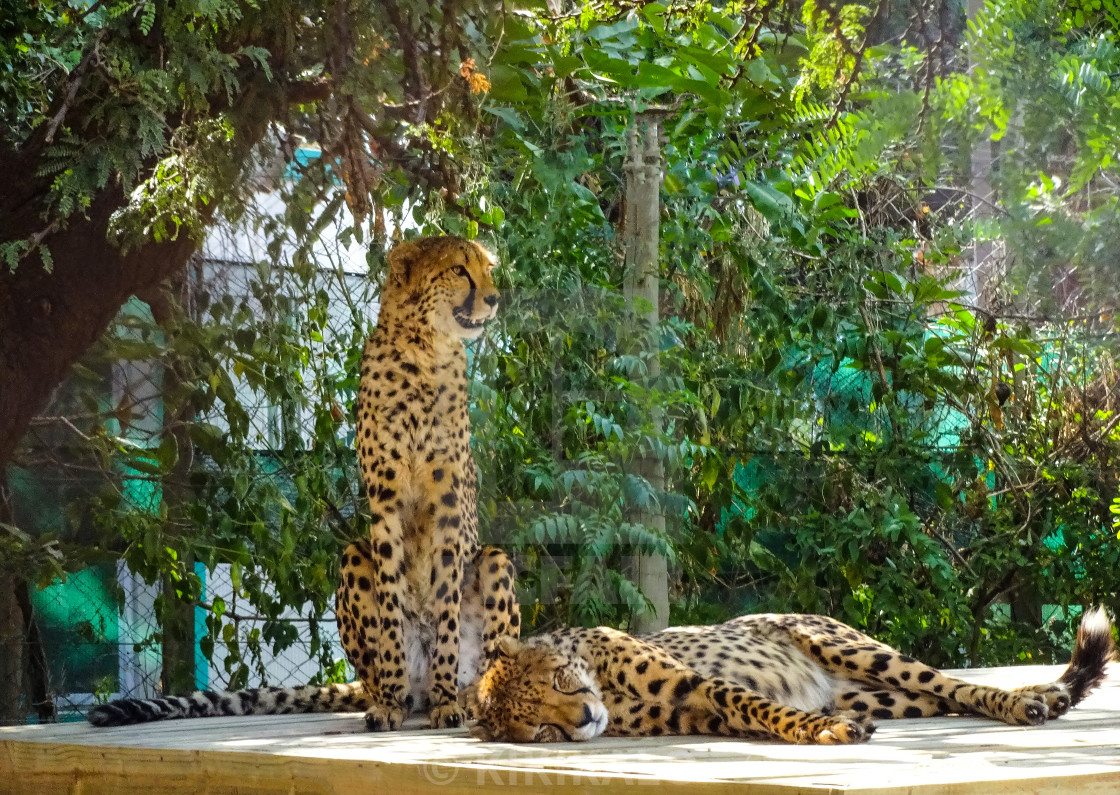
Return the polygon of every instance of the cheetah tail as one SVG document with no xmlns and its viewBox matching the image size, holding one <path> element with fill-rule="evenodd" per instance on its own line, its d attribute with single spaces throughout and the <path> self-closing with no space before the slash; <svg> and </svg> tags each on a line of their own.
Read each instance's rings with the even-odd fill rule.
<svg viewBox="0 0 1120 795">
<path fill-rule="evenodd" d="M 320 687 L 311 685 L 288 688 L 269 687 L 244 689 L 237 691 L 197 691 L 188 696 L 171 696 L 149 699 L 119 699 L 92 708 L 87 714 L 88 721 L 95 726 L 104 727 L 129 725 L 160 720 L 228 716 L 284 714 L 338 711 L 362 711 L 369 707 L 370 700 L 361 681 L 347 684 L 334 684 Z"/>
<path fill-rule="evenodd" d="M 1112 632 L 1112 623 L 1103 608 L 1099 607 L 1085 613 L 1080 624 L 1071 660 L 1068 667 L 1058 681 L 1068 686 L 1072 705 L 1076 705 L 1090 692 L 1101 684 L 1106 676 L 1106 665 L 1116 654 Z"/>
</svg>

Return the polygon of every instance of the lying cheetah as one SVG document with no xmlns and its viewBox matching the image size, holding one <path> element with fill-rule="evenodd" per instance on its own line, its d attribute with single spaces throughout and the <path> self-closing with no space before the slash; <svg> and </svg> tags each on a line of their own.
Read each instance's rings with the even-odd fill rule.
<svg viewBox="0 0 1120 795">
<path fill-rule="evenodd" d="M 455 727 L 466 719 L 457 697 L 460 688 L 475 680 L 499 637 L 517 638 L 521 619 L 514 591 L 513 566 L 501 549 L 479 547 L 476 508 L 476 467 L 471 455 L 464 339 L 476 338 L 496 311 L 498 296 L 492 277 L 495 258 L 478 244 L 452 236 L 400 243 L 389 252 L 389 276 L 382 292 L 378 324 L 363 353 L 358 401 L 357 446 L 364 487 L 371 508 L 371 539 L 350 545 L 343 554 L 336 612 L 342 644 L 359 680 L 355 684 L 286 689 L 266 688 L 149 700 L 121 700 L 92 709 L 87 718 L 97 725 L 116 725 L 171 717 L 363 710 L 369 730 L 397 729 L 414 706 L 427 708 L 432 727 Z"/>
<path fill-rule="evenodd" d="M 501 640 L 497 661 L 462 695 L 480 722 L 472 732 L 482 739 L 519 742 L 585 741 L 597 736 L 643 736 L 704 734 L 772 738 L 794 743 L 840 744 L 866 741 L 874 730 L 871 718 L 913 718 L 954 713 L 981 715 L 1017 725 L 1036 725 L 1064 714 L 1104 679 L 1106 663 L 1113 654 L 1112 624 L 1100 608 L 1083 617 L 1070 666 L 1056 682 L 1008 691 L 955 680 L 831 618 L 806 615 L 747 615 L 716 626 L 671 628 L 640 640 L 610 628 L 558 630 L 526 641 Z"/>
</svg>

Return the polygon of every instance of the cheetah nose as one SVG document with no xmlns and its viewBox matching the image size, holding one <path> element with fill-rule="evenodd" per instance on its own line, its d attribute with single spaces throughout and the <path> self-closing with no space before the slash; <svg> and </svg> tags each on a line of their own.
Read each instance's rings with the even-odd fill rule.
<svg viewBox="0 0 1120 795">
<path fill-rule="evenodd" d="M 487 305 L 491 307 L 495 306 L 498 302 L 499 298 L 497 294 L 489 294 L 484 297 L 483 300 Z"/>
</svg>

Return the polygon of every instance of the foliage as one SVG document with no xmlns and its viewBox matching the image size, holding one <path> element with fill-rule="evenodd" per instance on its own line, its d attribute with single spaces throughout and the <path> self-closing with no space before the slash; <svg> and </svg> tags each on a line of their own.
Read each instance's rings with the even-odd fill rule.
<svg viewBox="0 0 1120 795">
<path fill-rule="evenodd" d="M 1002 164 L 993 178 L 1005 217 L 997 219 L 998 227 L 978 230 L 982 236 L 999 235 L 1007 247 L 1009 277 L 1003 300 L 1052 318 L 1113 307 L 1117 301 L 1115 286 L 1107 276 L 1116 266 L 1113 241 L 1120 213 L 1117 203 L 1117 131 L 1120 127 L 1120 109 L 1112 83 L 1120 64 L 1115 3 L 1026 3 L 1009 0 L 987 6 L 969 28 L 968 50 L 975 63 L 971 73 L 947 77 L 938 93 L 939 129 L 970 147 L 992 145 Z"/>
<path fill-rule="evenodd" d="M 301 140 L 310 140 L 330 156 L 295 164 L 313 173 L 323 191 L 340 190 L 359 222 L 374 212 L 374 231 L 384 233 L 383 211 L 427 191 L 455 199 L 458 175 L 445 143 L 476 115 L 474 95 L 486 88 L 485 76 L 474 74 L 472 53 L 493 29 L 480 7 L 462 3 L 455 15 L 422 0 L 364 8 L 288 0 L 263 3 L 132 0 L 63 3 L 10 0 L 0 26 L 0 143 L 12 158 L 33 158 L 46 189 L 30 198 L 42 215 L 44 228 L 27 238 L 8 230 L 0 240 L 0 254 L 12 270 L 34 251 L 49 269 L 50 254 L 42 239 L 64 228 L 74 214 L 86 212 L 100 195 L 128 197 L 113 220 L 112 231 L 126 250 L 144 241 L 173 239 L 181 233 L 200 239 L 216 208 L 235 218 L 243 207 L 261 158 L 292 160 Z M 251 153 L 271 127 L 264 152 Z"/>
<path fill-rule="evenodd" d="M 714 11 L 701 19 L 653 4 L 637 13 L 571 21 L 513 52 L 561 47 L 560 68 L 505 96 L 511 106 L 485 108 L 498 118 L 491 147 L 506 143 L 512 154 L 484 195 L 499 208 L 515 294 L 492 353 L 479 361 L 480 446 L 484 474 L 490 476 L 498 536 L 531 542 L 524 576 L 534 620 L 616 621 L 638 608 L 620 565 L 632 543 L 620 509 L 650 496 L 627 483 L 626 461 L 655 448 L 672 476 L 673 554 L 681 574 L 677 620 L 714 619 L 749 608 L 829 612 L 934 662 L 963 664 L 1053 654 L 1068 638 L 1068 624 L 1029 630 L 993 606 L 1038 595 L 1053 605 L 1086 604 L 1107 598 L 1104 581 L 1085 572 L 1115 561 L 1115 539 L 1105 531 L 1117 439 L 1108 407 L 1086 429 L 1092 451 L 1053 444 L 1075 418 L 1061 407 L 1088 390 L 1108 388 L 1110 371 L 1055 369 L 1054 363 L 1098 356 L 1107 327 L 1038 327 L 979 314 L 951 288 L 952 270 L 970 238 L 948 208 L 940 219 L 921 196 L 951 168 L 928 143 L 952 130 L 951 113 L 934 126 L 934 106 L 918 92 L 865 92 L 858 108 L 838 113 L 813 101 L 798 59 L 829 46 L 855 57 L 854 42 L 812 42 L 833 27 L 809 24 L 806 40 L 759 35 L 754 49 L 733 40 L 746 29 Z M 628 414 L 641 404 L 629 385 L 624 310 L 600 296 L 621 284 L 617 220 L 625 131 L 631 111 L 650 101 L 673 105 L 665 125 L 662 236 L 666 320 L 661 331 L 667 434 L 657 442 L 629 432 Z M 870 87 L 889 76 L 892 62 L 865 55 Z M 1061 470 L 1084 488 L 1049 490 Z M 822 101 L 836 87 L 817 69 Z M 626 397 L 581 402 L 586 390 Z M 1001 387 L 1012 389 L 1014 404 L 1001 408 Z M 704 89 L 685 82 L 685 76 L 705 75 Z M 553 100 L 543 107 L 528 98 L 543 92 Z M 564 218 L 566 223 L 541 228 L 540 218 Z"/>
<path fill-rule="evenodd" d="M 256 221 L 270 242 L 244 303 L 218 297 L 139 336 L 104 339 L 96 357 L 163 361 L 175 375 L 165 396 L 170 422 L 155 443 L 137 446 L 97 413 L 81 427 L 118 478 L 124 466 L 166 485 L 157 507 L 131 505 L 118 488 L 99 503 L 104 542 L 147 577 L 171 576 L 182 599 L 199 596 L 189 561 L 232 563 L 251 606 L 270 621 L 255 643 L 290 643 L 291 627 L 275 620 L 283 606 L 310 603 L 308 618 L 319 619 L 332 589 L 337 546 L 362 530 L 349 424 L 368 293 L 348 294 L 348 327 L 329 333 L 317 238 L 350 207 L 344 238 L 371 239 L 370 273 L 381 274 L 382 210 L 425 231 L 480 235 L 499 250 L 504 308 L 485 338 L 471 348 L 472 414 L 484 536 L 519 556 L 521 598 L 531 630 L 557 621 L 624 625 L 646 605 L 626 566 L 634 552 L 660 552 L 672 561 L 675 621 L 717 620 L 748 609 L 827 612 L 937 665 L 1058 659 L 1080 605 L 1115 602 L 1118 424 L 1111 293 L 1072 297 L 1065 307 L 1041 303 L 1057 276 L 1109 267 L 1116 219 L 1114 40 L 1091 6 L 1007 1 L 973 19 L 955 72 L 911 30 L 897 49 L 875 42 L 879 9 L 851 4 L 700 4 L 581 4 L 570 9 L 512 8 L 473 20 L 474 59 L 461 61 L 462 114 L 380 125 L 353 122 L 360 107 L 301 121 L 324 155 L 291 167 L 280 214 Z M 646 325 L 622 298 L 625 141 L 636 112 L 662 119 L 661 323 Z M 187 212 L 222 179 L 202 176 L 198 154 L 228 130 L 202 112 L 192 127 L 169 138 L 125 225 L 141 236 L 173 235 L 205 221 Z M 968 150 L 1009 139 L 998 179 L 1001 216 L 975 225 L 959 213 Z M 976 237 L 1006 241 L 1010 277 L 985 309 L 955 285 Z M 296 432 L 258 439 L 243 404 L 250 395 L 314 429 L 310 446 Z M 391 157 L 413 158 L 411 172 L 355 173 L 353 131 Z M 211 604 L 210 639 L 237 640 L 227 605 Z M 659 459 L 667 475 L 663 490 L 632 473 L 640 458 Z M 659 510 L 669 520 L 663 534 L 632 518 L 640 510 Z M 229 677 L 243 682 L 254 650 L 237 648 Z M 658 352 L 660 378 L 645 380 L 651 349 Z M 1049 624 L 1030 604 L 1061 608 Z M 31 101 L 32 83 L 2 85 Z"/>
</svg>

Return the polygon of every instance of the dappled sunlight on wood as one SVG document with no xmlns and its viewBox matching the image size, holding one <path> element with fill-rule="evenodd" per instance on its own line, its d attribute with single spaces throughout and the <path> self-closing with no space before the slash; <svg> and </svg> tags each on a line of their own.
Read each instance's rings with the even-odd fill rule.
<svg viewBox="0 0 1120 795">
<path fill-rule="evenodd" d="M 562 792 L 631 784 L 652 785 L 669 792 L 791 793 L 873 793 L 1105 792 L 1120 792 L 1120 670 L 1114 666 L 1108 683 L 1067 716 L 1041 727 L 1013 727 L 971 717 L 883 721 L 869 743 L 855 746 L 804 746 L 711 737 L 601 738 L 585 743 L 522 745 L 480 742 L 461 729 L 427 731 L 423 718 L 412 718 L 400 733 L 368 734 L 360 714 L 240 717 L 188 720 L 100 730 L 81 724 L 0 728 L 0 769 L 18 772 L 17 785 L 36 791 L 106 792 L 149 785 L 164 791 L 190 792 L 252 788 L 267 791 L 342 791 L 359 787 L 361 791 L 454 793 L 501 787 L 506 791 Z M 1064 668 L 1059 665 L 954 672 L 964 679 L 1011 687 L 1054 680 Z"/>
</svg>

